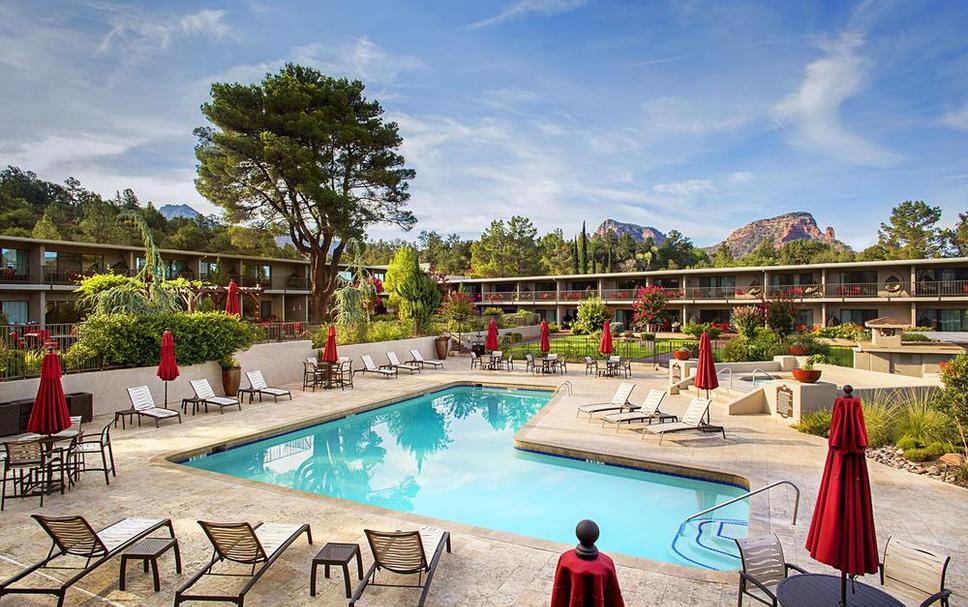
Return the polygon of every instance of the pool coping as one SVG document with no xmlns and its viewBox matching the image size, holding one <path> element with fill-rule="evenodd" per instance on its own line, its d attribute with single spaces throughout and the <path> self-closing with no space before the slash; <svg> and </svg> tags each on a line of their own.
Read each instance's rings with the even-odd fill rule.
<svg viewBox="0 0 968 607">
<path fill-rule="evenodd" d="M 489 540 L 517 545 L 558 554 L 574 546 L 544 539 L 401 511 L 235 476 L 185 465 L 186 461 L 194 457 L 232 448 L 385 407 L 409 399 L 459 386 L 478 386 L 552 392 L 550 399 L 514 436 L 514 447 L 523 451 L 601 463 L 640 470 L 721 483 L 747 489 L 750 483 L 745 477 L 720 471 L 681 466 L 542 442 L 519 439 L 520 435 L 548 412 L 558 402 L 555 394 L 559 386 L 488 381 L 453 380 L 433 386 L 271 427 L 255 432 L 249 432 L 195 448 L 156 455 L 149 459 L 149 463 L 173 471 L 190 474 L 261 490 L 310 498 L 344 508 L 349 505 L 364 512 L 386 516 L 390 515 L 419 524 L 445 525 L 447 529 Z M 618 553 L 609 552 L 617 565 L 704 582 L 727 583 L 735 577 L 735 571 L 722 571 L 692 567 Z"/>
</svg>

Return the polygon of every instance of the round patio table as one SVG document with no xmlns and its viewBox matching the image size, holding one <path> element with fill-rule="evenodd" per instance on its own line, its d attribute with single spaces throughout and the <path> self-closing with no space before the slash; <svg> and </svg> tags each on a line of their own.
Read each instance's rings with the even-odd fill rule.
<svg viewBox="0 0 968 607">
<path fill-rule="evenodd" d="M 802 574 L 789 576 L 778 585 L 776 593 L 778 601 L 783 607 L 838 607 L 840 603 L 841 580 L 839 576 L 816 574 Z M 848 581 L 847 592 L 847 607 L 905 607 L 902 603 L 887 593 L 872 586 L 858 582 Z"/>
</svg>

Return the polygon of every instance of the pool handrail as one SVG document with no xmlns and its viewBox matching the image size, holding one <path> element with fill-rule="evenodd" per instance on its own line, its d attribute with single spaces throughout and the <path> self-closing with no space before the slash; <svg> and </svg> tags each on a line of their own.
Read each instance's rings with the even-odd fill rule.
<svg viewBox="0 0 968 607">
<path fill-rule="evenodd" d="M 757 367 L 753 372 L 751 382 L 755 385 L 757 373 L 761 373 L 766 376 L 770 380 L 774 380 L 779 379 L 771 375 L 766 371 Z"/>
<path fill-rule="evenodd" d="M 567 388 L 567 392 L 566 396 L 573 396 L 573 386 L 570 380 L 566 380 L 560 384 L 555 390 L 552 394 L 552 398 L 558 395 L 558 394 L 563 388 Z"/>
<path fill-rule="evenodd" d="M 733 386 L 733 369 L 730 367 L 723 367 L 716 372 L 717 377 L 724 371 L 729 371 L 729 387 L 732 388 Z"/>
<path fill-rule="evenodd" d="M 768 491 L 778 486 L 786 484 L 792 487 L 795 493 L 795 497 L 791 525 L 795 527 L 797 521 L 800 497 L 800 489 L 792 481 L 786 480 L 780 480 L 751 491 L 696 513 L 684 519 L 680 527 L 680 532 L 689 521 L 703 516 L 724 507 L 751 497 L 760 493 Z"/>
</svg>

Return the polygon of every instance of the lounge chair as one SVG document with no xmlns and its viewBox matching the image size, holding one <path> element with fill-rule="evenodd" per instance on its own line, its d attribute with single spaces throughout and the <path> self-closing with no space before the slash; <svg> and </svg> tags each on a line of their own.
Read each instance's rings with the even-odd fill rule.
<svg viewBox="0 0 968 607">
<path fill-rule="evenodd" d="M 432 360 L 425 360 L 417 349 L 411 349 L 410 352 L 412 359 L 410 362 L 418 363 L 422 367 L 430 366 L 435 369 L 443 368 L 443 362 Z"/>
<path fill-rule="evenodd" d="M 885 546 L 883 559 L 880 565 L 880 581 L 883 588 L 906 605 L 918 605 L 925 607 L 936 603 L 944 607 L 948 607 L 951 591 L 945 588 L 946 573 L 950 560 L 949 556 L 935 553 L 892 537 Z"/>
<path fill-rule="evenodd" d="M 394 368 L 388 365 L 382 365 L 377 367 L 369 355 L 361 355 L 361 359 L 363 363 L 364 368 L 355 371 L 365 374 L 368 373 L 375 373 L 383 376 L 388 379 L 392 377 L 396 377 L 398 373 L 396 368 Z"/>
<path fill-rule="evenodd" d="M 606 403 L 594 403 L 578 406 L 576 417 L 584 413 L 588 415 L 590 420 L 594 414 L 612 411 L 637 410 L 639 407 L 630 403 L 629 398 L 635 386 L 634 383 L 623 382 L 617 389 L 610 402 Z"/>
<path fill-rule="evenodd" d="M 775 534 L 768 537 L 752 539 L 748 538 L 735 540 L 739 550 L 743 569 L 739 573 L 738 606 L 742 607 L 743 599 L 745 595 L 771 607 L 778 607 L 778 601 L 775 593 L 778 585 L 789 576 L 791 570 L 801 573 L 807 573 L 802 568 L 786 562 L 781 543 Z"/>
<path fill-rule="evenodd" d="M 676 422 L 678 418 L 674 415 L 662 413 L 659 408 L 666 394 L 663 390 L 651 389 L 642 405 L 636 411 L 614 413 L 603 416 L 603 427 L 609 423 L 616 424 L 617 428 L 620 428 L 622 423 L 645 422 L 650 424 L 656 420 L 663 422 L 670 420 Z"/>
<path fill-rule="evenodd" d="M 412 374 L 421 371 L 421 367 L 418 363 L 410 361 L 411 362 L 401 363 L 394 351 L 387 351 L 386 356 L 389 362 L 389 367 L 398 370 L 403 369 L 408 371 Z"/>
<path fill-rule="evenodd" d="M 660 435 L 660 445 L 665 434 L 684 431 L 717 432 L 721 432 L 725 440 L 724 427 L 708 424 L 704 419 L 710 405 L 710 400 L 703 398 L 694 398 L 683 415 L 681 421 L 677 421 L 643 426 L 643 438 L 648 433 Z"/>
<path fill-rule="evenodd" d="M 354 592 L 348 607 L 354 607 L 368 586 L 386 586 L 423 588 L 417 606 L 423 607 L 430 589 L 435 571 L 444 548 L 451 553 L 450 532 L 424 525 L 419 531 L 407 531 L 385 532 L 364 530 L 375 561 Z M 376 573 L 381 570 L 386 570 L 399 575 L 418 574 L 418 580 L 416 585 L 390 584 L 376 583 Z M 433 549 L 432 556 L 428 562 L 427 555 Z"/>
<path fill-rule="evenodd" d="M 26 568 L 11 578 L 0 583 L 0 597 L 9 594 L 46 594 L 58 597 L 57 607 L 62 607 L 67 589 L 106 562 L 160 529 L 167 527 L 170 537 L 175 537 L 170 519 L 124 518 L 96 532 L 82 516 L 53 517 L 32 515 L 52 540 L 52 545 L 46 558 Z M 38 576 L 53 585 L 32 584 L 28 586 L 13 586 L 18 582 L 40 570 L 50 568 L 60 572 L 71 571 L 76 572 L 65 580 L 55 579 L 40 572 Z M 50 564 L 61 557 L 74 563 Z M 83 559 L 83 566 L 78 566 L 77 558 Z"/>
<path fill-rule="evenodd" d="M 266 571 L 302 533 L 306 533 L 308 541 L 312 544 L 311 528 L 308 524 L 260 523 L 253 526 L 246 522 L 238 523 L 221 523 L 198 521 L 213 546 L 213 556 L 205 566 L 176 591 L 174 602 L 175 607 L 186 601 L 230 602 L 243 607 L 245 595 Z M 205 577 L 231 577 L 245 579 L 244 583 L 235 594 L 208 594 L 213 591 L 211 584 L 204 584 L 204 589 L 198 594 L 193 594 L 190 589 Z M 228 563 L 224 571 L 212 572 L 218 563 Z M 231 564 L 248 565 L 248 571 L 241 570 Z"/>
<path fill-rule="evenodd" d="M 210 404 L 219 407 L 221 415 L 226 407 L 237 407 L 241 412 L 241 399 L 225 396 L 216 396 L 207 379 L 191 380 L 190 383 L 195 393 L 196 400 L 205 406 L 206 413 Z"/>
<path fill-rule="evenodd" d="M 293 396 L 289 390 L 279 388 L 269 387 L 260 370 L 246 371 L 246 376 L 250 384 L 248 388 L 239 389 L 240 401 L 243 394 L 249 393 L 249 402 L 252 403 L 254 395 L 258 394 L 261 402 L 264 394 L 270 395 L 274 398 L 274 402 L 278 402 L 278 397 L 283 396 L 288 396 L 291 401 Z"/>
<path fill-rule="evenodd" d="M 120 411 L 116 414 L 115 423 L 119 415 L 124 420 L 123 415 L 137 415 L 140 427 L 142 417 L 153 419 L 158 428 L 161 420 L 175 418 L 182 423 L 180 411 L 163 408 L 158 408 L 154 402 L 148 386 L 138 386 L 140 387 L 126 388 L 132 405 L 131 409 Z"/>
</svg>

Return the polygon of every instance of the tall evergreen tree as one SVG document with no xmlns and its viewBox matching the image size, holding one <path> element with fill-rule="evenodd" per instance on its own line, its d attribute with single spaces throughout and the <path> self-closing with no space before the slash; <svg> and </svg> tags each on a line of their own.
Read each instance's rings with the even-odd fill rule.
<svg viewBox="0 0 968 607">
<path fill-rule="evenodd" d="M 587 274 L 589 269 L 588 262 L 588 241 L 585 222 L 583 220 L 580 238 L 581 268 L 581 274 Z"/>
</svg>

